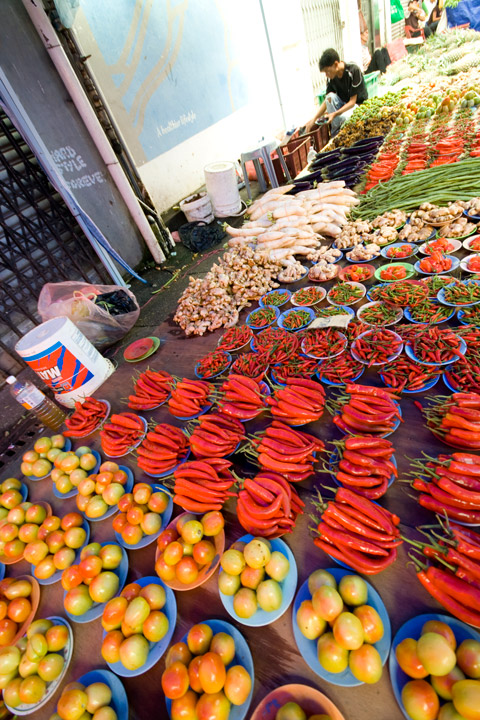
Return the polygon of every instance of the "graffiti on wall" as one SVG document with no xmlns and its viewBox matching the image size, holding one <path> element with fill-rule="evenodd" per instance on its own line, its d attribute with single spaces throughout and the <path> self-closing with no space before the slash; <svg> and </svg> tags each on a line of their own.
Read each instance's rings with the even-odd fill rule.
<svg viewBox="0 0 480 720">
<path fill-rule="evenodd" d="M 139 164 L 151 160 L 226 117 L 248 103 L 248 87 L 240 68 L 242 47 L 238 34 L 232 36 L 232 5 L 224 0 L 101 0 L 79 0 L 87 28 L 75 27 L 80 39 L 86 31 L 98 50 L 90 56 L 90 62 L 102 84 L 102 90 L 111 108 L 120 108 L 120 127 L 127 140 L 134 140 L 131 148 L 141 147 L 143 157 L 135 157 Z M 228 23 L 224 14 L 229 11 Z"/>
</svg>

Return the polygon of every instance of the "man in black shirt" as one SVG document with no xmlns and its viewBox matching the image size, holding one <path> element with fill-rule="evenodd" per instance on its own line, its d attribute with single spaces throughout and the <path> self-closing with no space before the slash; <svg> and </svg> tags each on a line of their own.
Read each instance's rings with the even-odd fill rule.
<svg viewBox="0 0 480 720">
<path fill-rule="evenodd" d="M 332 137 L 337 134 L 341 126 L 352 114 L 355 106 L 363 103 L 369 97 L 362 71 L 356 64 L 341 61 L 337 52 L 333 49 L 326 49 L 322 55 L 319 62 L 320 69 L 328 79 L 326 97 L 314 118 L 306 124 L 306 130 L 310 131 L 318 119 L 325 115 L 331 126 L 331 133 Z"/>
</svg>

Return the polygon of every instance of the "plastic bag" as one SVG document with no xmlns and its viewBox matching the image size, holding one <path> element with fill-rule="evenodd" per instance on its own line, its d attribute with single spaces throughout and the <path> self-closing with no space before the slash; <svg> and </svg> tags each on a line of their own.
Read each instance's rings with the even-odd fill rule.
<svg viewBox="0 0 480 720">
<path fill-rule="evenodd" d="M 137 321 L 140 311 L 136 298 L 128 289 L 120 286 L 90 285 L 85 282 L 73 282 L 48 283 L 43 286 L 38 301 L 38 312 L 43 322 L 56 317 L 67 316 L 87 338 L 98 348 L 105 348 L 120 340 L 133 326 Z M 131 311 L 120 314 L 111 314 L 104 308 L 108 305 L 102 302 L 98 306 L 95 301 L 97 296 L 113 293 L 114 300 L 118 301 L 123 298 L 123 307 L 133 307 Z"/>
</svg>

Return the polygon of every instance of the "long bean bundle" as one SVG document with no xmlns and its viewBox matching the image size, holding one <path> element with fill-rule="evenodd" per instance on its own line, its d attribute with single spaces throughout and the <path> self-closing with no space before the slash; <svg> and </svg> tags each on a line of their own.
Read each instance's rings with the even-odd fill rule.
<svg viewBox="0 0 480 720">
<path fill-rule="evenodd" d="M 443 205 L 455 200 L 462 200 L 466 201 L 480 195 L 480 158 L 469 158 L 462 161 L 448 165 L 433 167 L 403 176 L 396 177 L 386 182 L 378 184 L 363 196 L 359 205 L 351 210 L 351 218 L 372 219 L 394 208 L 409 211 L 418 208 L 422 203 L 427 202 Z"/>
</svg>

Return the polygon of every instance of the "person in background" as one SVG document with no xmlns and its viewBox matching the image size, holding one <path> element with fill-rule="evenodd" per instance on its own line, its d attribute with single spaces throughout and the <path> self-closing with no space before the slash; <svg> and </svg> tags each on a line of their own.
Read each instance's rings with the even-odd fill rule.
<svg viewBox="0 0 480 720">
<path fill-rule="evenodd" d="M 441 19 L 443 2 L 442 0 L 438 0 L 433 8 L 428 20 L 427 24 L 432 33 L 435 33 L 440 20 Z"/>
<path fill-rule="evenodd" d="M 420 37 L 422 28 L 424 31 L 425 37 L 429 37 L 433 33 L 426 23 L 427 16 L 423 9 L 420 6 L 418 0 L 411 0 L 408 4 L 408 9 L 409 14 L 405 21 L 405 25 L 411 27 L 411 38 Z"/>
<path fill-rule="evenodd" d="M 385 47 L 375 50 L 371 56 L 368 46 L 369 33 L 367 24 L 361 10 L 361 0 L 357 0 L 358 4 L 359 21 L 361 42 L 362 58 L 362 65 L 363 73 L 366 74 L 376 71 L 380 71 L 381 73 L 385 73 L 388 65 L 391 64 L 391 60 L 387 50 Z"/>
<path fill-rule="evenodd" d="M 330 48 L 324 51 L 319 62 L 320 71 L 325 73 L 328 81 L 326 90 L 327 94 L 317 113 L 306 125 L 307 133 L 312 130 L 317 120 L 325 116 L 331 125 L 331 133 L 332 137 L 337 134 L 341 126 L 351 115 L 356 105 L 362 104 L 369 97 L 362 71 L 356 64 L 343 62 L 335 49 Z"/>
</svg>

